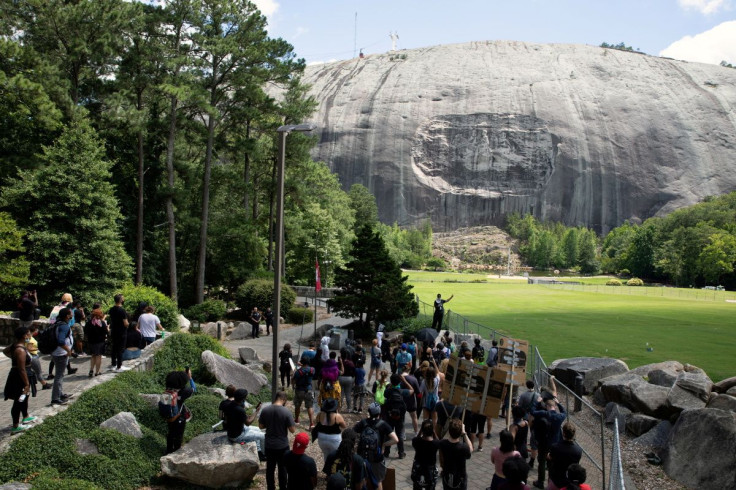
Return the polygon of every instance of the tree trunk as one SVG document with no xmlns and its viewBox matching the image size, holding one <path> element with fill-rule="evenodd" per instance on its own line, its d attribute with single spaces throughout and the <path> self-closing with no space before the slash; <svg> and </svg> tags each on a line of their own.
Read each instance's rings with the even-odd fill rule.
<svg viewBox="0 0 736 490">
<path fill-rule="evenodd" d="M 136 268 L 135 277 L 135 284 L 139 286 L 142 282 L 143 264 L 144 220 L 144 179 L 145 175 L 144 162 L 144 139 L 143 130 L 139 128 L 138 133 L 138 202 L 136 249 L 136 257 L 135 264 Z M 139 90 L 137 94 L 137 109 L 142 110 L 142 91 Z"/>
<path fill-rule="evenodd" d="M 250 152 L 246 149 L 244 157 L 244 197 L 243 204 L 246 216 L 250 197 L 249 196 L 250 169 Z M 250 119 L 246 123 L 246 134 L 245 136 L 247 145 L 250 135 Z"/>
<path fill-rule="evenodd" d="M 169 236 L 169 252 L 168 256 L 169 262 L 169 272 L 170 296 L 174 302 L 178 301 L 177 273 L 176 250 L 176 237 L 175 218 L 173 202 L 174 185 L 175 175 L 173 161 L 176 130 L 176 114 L 178 102 L 177 97 L 171 97 L 170 120 L 167 144 L 166 164 L 167 170 L 167 178 L 168 190 L 166 200 L 166 208 Z"/>
<path fill-rule="evenodd" d="M 199 249 L 197 267 L 197 274 L 195 290 L 195 304 L 201 304 L 204 300 L 204 294 L 205 272 L 207 244 L 208 215 L 209 211 L 209 192 L 215 128 L 215 114 L 208 114 L 208 132 L 204 172 L 203 178 L 202 205 Z M 211 107 L 216 107 L 215 98 L 215 89 L 213 88 L 211 94 Z"/>
</svg>

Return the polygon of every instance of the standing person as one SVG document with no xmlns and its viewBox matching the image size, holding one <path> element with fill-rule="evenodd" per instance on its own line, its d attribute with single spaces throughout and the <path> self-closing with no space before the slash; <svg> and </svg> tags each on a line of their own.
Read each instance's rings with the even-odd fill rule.
<svg viewBox="0 0 736 490">
<path fill-rule="evenodd" d="M 324 463 L 323 471 L 328 477 L 328 482 L 338 480 L 332 476 L 335 475 L 344 478 L 344 483 L 340 486 L 340 490 L 363 490 L 366 482 L 366 475 L 365 462 L 361 456 L 356 453 L 356 443 L 358 439 L 358 434 L 352 429 L 346 429 L 342 435 L 342 440 L 337 450 L 328 455 Z"/>
<path fill-rule="evenodd" d="M 477 452 L 483 452 L 483 443 L 484 439 L 483 435 L 484 427 L 486 423 L 486 417 L 481 414 L 467 410 L 465 412 L 465 422 L 464 427 L 471 443 L 470 445 L 471 451 L 474 451 L 476 438 L 478 442 Z"/>
<path fill-rule="evenodd" d="M 582 455 L 582 449 L 575 441 L 576 429 L 572 424 L 566 423 L 562 428 L 562 434 L 563 440 L 552 445 L 549 454 L 549 482 L 546 490 L 558 490 L 571 484 L 570 480 L 567 475 L 568 467 L 574 464 L 579 463 Z"/>
<path fill-rule="evenodd" d="M 488 356 L 486 360 L 486 365 L 490 367 L 494 367 L 498 365 L 498 341 L 494 339 L 492 342 L 492 346 L 489 352 Z"/>
<path fill-rule="evenodd" d="M 494 447 L 491 453 L 491 462 L 494 466 L 495 470 L 491 484 L 490 490 L 497 490 L 500 485 L 506 481 L 503 471 L 503 463 L 508 458 L 517 457 L 521 456 L 519 452 L 515 450 L 513 436 L 509 431 L 504 429 L 499 433 L 500 441 L 500 446 Z"/>
<path fill-rule="evenodd" d="M 267 490 L 276 490 L 274 470 L 278 467 L 278 479 L 280 488 L 286 488 L 288 479 L 286 468 L 283 463 L 283 456 L 288 451 L 289 443 L 287 432 L 295 433 L 295 424 L 291 413 L 285 406 L 287 402 L 287 394 L 283 391 L 278 391 L 273 404 L 262 409 L 259 419 L 259 428 L 266 429 L 265 444 L 265 449 L 267 465 L 266 472 Z"/>
<path fill-rule="evenodd" d="M 423 420 L 420 432 L 412 440 L 412 446 L 415 451 L 415 455 L 411 473 L 411 477 L 413 484 L 413 490 L 434 490 L 438 479 L 438 472 L 436 464 L 436 459 L 440 444 L 440 440 L 435 437 L 434 428 L 431 420 Z"/>
<path fill-rule="evenodd" d="M 313 408 L 314 398 L 312 388 L 312 381 L 315 374 L 315 370 L 309 366 L 309 361 L 306 356 L 302 356 L 299 362 L 300 366 L 294 373 L 292 379 L 294 388 L 295 423 L 299 424 L 300 409 L 303 402 L 308 414 L 310 430 L 314 426 L 313 413 Z"/>
<path fill-rule="evenodd" d="M 533 410 L 531 414 L 533 418 L 532 426 L 533 426 L 538 449 L 538 479 L 532 484 L 538 488 L 544 488 L 547 456 L 552 445 L 560 441 L 560 428 L 566 416 L 563 406 L 557 402 L 556 398 L 549 398 L 545 401 L 544 409 Z"/>
<path fill-rule="evenodd" d="M 405 366 L 402 375 L 407 383 L 413 388 L 413 394 L 405 398 L 407 412 L 409 413 L 415 435 L 419 433 L 418 426 L 417 408 L 419 406 L 417 397 L 419 396 L 420 392 L 419 384 L 415 376 L 410 374 L 411 368 L 411 362 Z"/>
<path fill-rule="evenodd" d="M 253 415 L 248 416 L 245 411 L 245 402 L 249 392 L 245 389 L 236 389 L 233 394 L 233 400 L 222 407 L 228 439 L 233 443 L 238 443 L 255 442 L 261 460 L 265 457 L 264 449 L 265 435 L 259 428 L 252 426 L 261 405 L 260 402 L 256 407 Z"/>
<path fill-rule="evenodd" d="M 376 333 L 376 338 L 378 347 L 382 349 L 382 345 L 383 341 L 385 326 L 384 324 L 379 322 Z M 375 322 L 371 322 L 371 326 L 375 326 Z"/>
<path fill-rule="evenodd" d="M 142 336 L 138 328 L 138 323 L 131 323 L 127 330 L 125 348 L 122 355 L 122 360 L 125 361 L 139 358 L 141 354 L 141 350 L 144 345 Z"/>
<path fill-rule="evenodd" d="M 370 383 L 373 378 L 378 379 L 378 373 L 381 367 L 381 357 L 382 353 L 378 345 L 378 339 L 373 339 L 371 348 L 370 350 L 371 360 L 369 372 L 367 382 Z"/>
<path fill-rule="evenodd" d="M 525 417 L 526 414 L 524 409 L 518 405 L 512 406 L 512 412 L 513 422 L 509 429 L 514 439 L 514 446 L 521 456 L 525 461 L 529 457 L 528 453 L 527 444 L 529 429 L 529 424 Z"/>
<path fill-rule="evenodd" d="M 322 336 L 320 343 L 320 348 L 319 355 L 320 359 L 324 364 L 329 358 L 330 351 L 329 347 L 330 337 L 328 336 Z"/>
<path fill-rule="evenodd" d="M 283 461 L 288 479 L 286 490 L 313 490 L 317 485 L 317 467 L 314 459 L 304 454 L 309 443 L 309 435 L 305 432 L 301 432 L 296 435 L 291 451 L 287 451 L 283 457 Z"/>
<path fill-rule="evenodd" d="M 105 349 L 105 342 L 109 333 L 108 326 L 104 319 L 105 316 L 101 309 L 97 308 L 91 312 L 90 317 L 85 326 L 85 330 L 88 343 L 88 347 L 91 358 L 90 361 L 89 377 L 100 375 L 101 364 Z"/>
<path fill-rule="evenodd" d="M 31 366 L 32 370 L 35 375 L 35 379 L 42 384 L 42 390 L 47 390 L 52 388 L 51 384 L 43 379 L 38 347 L 38 343 L 35 337 L 37 334 L 38 327 L 31 324 L 29 330 L 31 334 L 29 341 L 26 345 L 26 347 L 31 357 Z"/>
<path fill-rule="evenodd" d="M 166 376 L 165 383 L 166 390 L 177 391 L 177 400 L 178 414 L 173 418 L 167 421 L 168 429 L 166 455 L 174 452 L 181 448 L 186 425 L 191 416 L 184 403 L 193 393 L 191 386 L 191 372 L 188 367 L 185 371 L 172 371 Z"/>
<path fill-rule="evenodd" d="M 37 418 L 28 416 L 28 398 L 31 392 L 31 383 L 35 377 L 31 369 L 31 357 L 26 348 L 31 336 L 30 330 L 22 325 L 14 330 L 15 343 L 4 351 L 12 360 L 4 391 L 5 400 L 12 399 L 13 403 L 11 409 L 12 425 L 11 434 L 17 434 L 31 427 L 28 424 Z M 21 413 L 24 417 L 21 424 Z M 63 378 L 63 368 L 61 377 Z"/>
<path fill-rule="evenodd" d="M 322 403 L 321 410 L 317 417 L 317 424 L 314 429 L 312 437 L 316 439 L 324 457 L 335 451 L 338 447 L 342 439 L 341 432 L 348 426 L 341 414 L 338 413 L 338 405 L 337 400 L 330 398 Z"/>
<path fill-rule="evenodd" d="M 155 313 L 155 308 L 149 305 L 145 307 L 144 312 L 138 319 L 138 326 L 144 342 L 144 347 L 148 346 L 156 340 L 157 331 L 162 331 L 163 329 L 159 317 Z"/>
<path fill-rule="evenodd" d="M 474 346 L 472 349 L 472 359 L 476 364 L 480 364 L 484 363 L 486 359 L 485 354 L 485 350 L 481 343 L 481 338 L 474 338 Z"/>
<path fill-rule="evenodd" d="M 364 351 L 361 356 L 356 349 L 355 366 L 355 379 L 353 391 L 353 413 L 361 413 L 363 410 L 363 401 L 366 390 L 366 373 L 364 368 L 364 364 L 366 359 Z M 360 347 L 361 351 L 362 347 Z"/>
<path fill-rule="evenodd" d="M 252 326 L 252 338 L 260 338 L 260 331 L 259 327 L 261 319 L 261 314 L 258 310 L 258 308 L 254 306 L 249 317 L 249 321 Z M 288 451 L 288 444 L 287 449 Z"/>
<path fill-rule="evenodd" d="M 50 323 L 55 324 L 58 319 L 58 315 L 63 308 L 68 308 L 72 312 L 72 304 L 73 298 L 70 293 L 64 293 L 61 298 L 61 302 L 53 308 L 49 318 Z M 51 380 L 55 378 L 53 373 L 55 365 L 52 358 L 49 365 L 49 373 L 46 380 Z M 73 374 L 77 372 L 77 368 L 71 368 L 70 356 L 68 356 L 66 368 L 69 375 Z M 70 334 L 75 321 L 73 313 L 68 322 L 70 329 Z"/>
<path fill-rule="evenodd" d="M 118 372 L 130 370 L 122 365 L 123 360 L 122 355 L 126 344 L 127 330 L 129 326 L 129 319 L 128 314 L 123 306 L 126 298 L 121 294 L 116 294 L 114 297 L 115 304 L 108 312 L 108 316 L 110 320 L 111 358 L 111 364 L 110 368 Z"/>
<path fill-rule="evenodd" d="M 55 366 L 57 372 L 53 384 L 51 405 L 62 405 L 66 403 L 69 396 L 63 393 L 63 385 L 64 371 L 67 367 L 68 359 L 72 352 L 71 328 L 69 322 L 73 316 L 71 309 L 65 307 L 60 310 L 53 328 L 56 328 L 57 345 L 56 349 L 52 352 L 52 361 Z"/>
<path fill-rule="evenodd" d="M 314 341 L 310 341 L 307 349 L 301 355 L 302 358 L 306 358 L 309 362 L 310 366 L 312 364 L 312 360 L 315 358 L 316 354 L 316 350 L 315 343 Z"/>
<path fill-rule="evenodd" d="M 267 307 L 265 312 L 263 316 L 265 321 L 266 329 L 266 335 L 270 335 L 272 327 L 273 327 L 273 313 L 270 307 Z"/>
<path fill-rule="evenodd" d="M 466 461 L 471 458 L 470 442 L 468 436 L 463 430 L 463 425 L 461 420 L 457 419 L 451 419 L 449 425 L 448 438 L 441 441 L 439 448 L 440 462 L 442 469 L 443 490 L 463 490 L 467 489 L 467 482 Z"/>
<path fill-rule="evenodd" d="M 340 360 L 336 360 L 337 356 L 336 352 L 330 352 L 328 360 L 326 361 L 321 370 L 321 375 L 322 381 L 320 387 L 319 403 L 320 403 L 329 398 L 333 398 L 339 401 L 341 398 L 341 386 L 339 382 L 339 377 L 344 371 L 341 358 Z"/>
<path fill-rule="evenodd" d="M 355 357 L 350 355 L 348 349 L 344 348 L 341 351 L 341 362 L 343 367 L 343 371 L 340 375 L 338 379 L 341 389 L 340 409 L 346 408 L 346 413 L 352 412 L 352 405 L 353 391 L 355 383 L 356 368 L 352 358 Z"/>
<path fill-rule="evenodd" d="M 499 490 L 531 490 L 529 486 L 524 483 L 527 481 L 529 470 L 529 466 L 523 458 L 516 457 L 506 458 L 503 464 L 503 473 L 506 477 L 506 480 L 503 484 L 499 485 Z"/>
<path fill-rule="evenodd" d="M 420 385 L 420 390 L 422 394 L 423 406 L 423 420 L 431 418 L 436 423 L 435 407 L 439 399 L 439 391 L 440 377 L 437 372 L 436 367 L 431 366 L 426 369 L 424 378 Z"/>
<path fill-rule="evenodd" d="M 375 402 L 382 406 L 385 402 L 385 390 L 388 386 L 389 382 L 389 375 L 388 371 L 382 370 L 379 376 L 380 376 L 378 380 L 374 382 L 373 390 Z"/>
<path fill-rule="evenodd" d="M 414 335 L 409 337 L 409 341 L 407 344 L 407 352 L 411 355 L 412 359 L 412 364 L 411 368 L 410 373 L 413 373 L 417 366 L 417 348 L 416 339 Z"/>
<path fill-rule="evenodd" d="M 390 378 L 390 385 L 384 390 L 385 403 L 383 406 L 383 418 L 392 428 L 396 434 L 398 439 L 398 445 L 399 459 L 403 459 L 406 455 L 404 449 L 404 422 L 407 409 L 405 399 L 414 395 L 414 391 L 405 378 L 397 374 L 392 374 Z M 390 448 L 387 448 L 386 457 L 390 456 Z"/>
<path fill-rule="evenodd" d="M 73 329 L 74 351 L 80 356 L 84 357 L 84 325 L 86 321 L 86 316 L 84 310 L 80 301 L 75 301 L 72 303 L 74 318 Z"/>
<path fill-rule="evenodd" d="M 412 366 L 412 355 L 408 351 L 408 345 L 405 343 L 401 343 L 399 351 L 396 357 L 397 373 L 402 374 L 404 371 L 404 367 L 407 365 Z"/>
<path fill-rule="evenodd" d="M 385 478 L 387 469 L 385 463 L 384 450 L 393 445 L 398 443 L 398 437 L 390 426 L 384 421 L 380 419 L 381 412 L 381 408 L 379 404 L 374 402 L 368 408 L 369 417 L 358 422 L 352 429 L 360 435 L 358 446 L 358 453 L 366 462 L 366 467 L 369 479 L 374 490 L 382 490 L 382 482 Z"/>
<path fill-rule="evenodd" d="M 381 352 L 382 362 L 388 364 L 388 366 L 383 366 L 382 364 L 382 369 L 387 369 L 390 373 L 394 371 L 390 368 L 393 364 L 393 358 L 391 350 L 391 343 L 392 341 L 387 335 L 383 340 L 380 346 Z"/>
<path fill-rule="evenodd" d="M 281 389 L 283 390 L 287 387 L 291 387 L 291 371 L 292 373 L 291 364 L 292 358 L 293 356 L 290 343 L 285 343 L 283 350 L 279 354 L 279 369 L 281 381 Z"/>
<path fill-rule="evenodd" d="M 36 310 L 38 307 L 38 302 L 37 295 L 35 290 L 25 290 L 18 303 L 18 308 L 19 312 L 18 317 L 20 321 L 20 326 L 24 326 L 29 328 L 36 317 Z"/>
<path fill-rule="evenodd" d="M 541 396 L 535 389 L 534 381 L 530 380 L 526 380 L 526 386 L 527 390 L 520 395 L 518 401 L 518 406 L 524 410 L 524 414 L 523 418 L 527 421 L 527 425 L 529 426 L 529 420 L 531 413 L 536 407 L 538 400 L 541 400 Z M 537 443 L 532 430 L 529 434 L 530 457 L 528 463 L 532 469 L 537 455 Z"/>
<path fill-rule="evenodd" d="M 591 487 L 585 483 L 587 477 L 587 473 L 584 467 L 578 464 L 573 464 L 568 467 L 567 472 L 568 485 L 561 490 L 591 490 Z"/>
<path fill-rule="evenodd" d="M 455 295 L 451 295 L 447 300 L 441 299 L 441 294 L 437 294 L 437 297 L 434 302 L 434 311 L 432 327 L 435 330 L 439 331 L 442 329 L 442 325 L 444 314 L 444 304 L 452 300 Z"/>
</svg>

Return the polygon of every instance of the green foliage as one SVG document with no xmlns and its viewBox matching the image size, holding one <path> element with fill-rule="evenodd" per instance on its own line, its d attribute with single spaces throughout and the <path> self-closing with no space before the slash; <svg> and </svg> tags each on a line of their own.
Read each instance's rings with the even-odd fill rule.
<svg viewBox="0 0 736 490">
<path fill-rule="evenodd" d="M 642 286 L 645 284 L 644 283 L 641 279 L 637 278 L 630 278 L 626 283 L 627 286 Z"/>
<path fill-rule="evenodd" d="M 426 267 L 434 270 L 435 271 L 443 270 L 447 268 L 447 264 L 443 258 L 437 257 L 433 257 L 426 261 Z"/>
<path fill-rule="evenodd" d="M 179 323 L 178 318 L 179 312 L 175 302 L 154 288 L 146 286 L 137 286 L 130 284 L 126 284 L 120 292 L 125 296 L 125 309 L 131 315 L 137 308 L 139 303 L 144 302 L 155 308 L 155 313 L 161 321 L 161 324 L 167 331 L 174 332 L 179 330 Z M 110 298 L 110 302 L 109 306 L 113 306 Z"/>
<path fill-rule="evenodd" d="M 104 487 L 98 486 L 88 481 L 74 478 L 62 478 L 57 470 L 53 468 L 45 468 L 37 474 L 33 475 L 29 481 L 34 489 L 43 490 L 103 490 Z"/>
<path fill-rule="evenodd" d="M 25 250 L 23 246 L 23 232 L 18 229 L 16 224 L 9 214 L 0 212 L 0 276 L 2 279 L 0 282 L 0 301 L 8 299 L 16 299 L 19 295 L 22 289 L 27 286 L 30 268 L 30 265 L 23 254 Z"/>
<path fill-rule="evenodd" d="M 287 312 L 285 317 L 287 322 L 292 324 L 296 324 L 309 323 L 313 321 L 314 312 L 311 309 L 302 307 L 291 307 Z"/>
<path fill-rule="evenodd" d="M 611 279 L 606 282 L 607 287 L 608 286 L 622 286 L 622 282 L 620 280 L 616 279 Z"/>
<path fill-rule="evenodd" d="M 624 51 L 642 53 L 637 47 L 636 51 L 633 47 L 626 45 L 623 41 L 617 44 L 602 42 L 600 47 L 619 50 Z"/>
<path fill-rule="evenodd" d="M 367 224 L 373 227 L 378 223 L 378 211 L 375 198 L 368 188 L 360 184 L 355 183 L 351 186 L 348 194 L 350 199 L 350 207 L 355 211 L 355 226 L 354 231 L 357 233 L 361 227 Z"/>
<path fill-rule="evenodd" d="M 166 338 L 165 344 L 167 348 L 159 351 L 154 355 L 155 376 L 158 383 L 163 384 L 165 378 L 168 373 L 175 370 L 183 370 L 189 366 L 194 378 L 205 383 L 210 383 L 214 382 L 201 360 L 201 352 L 209 350 L 223 357 L 230 358 L 229 354 L 225 348 L 213 338 L 203 334 L 187 334 L 179 333 Z"/>
<path fill-rule="evenodd" d="M 396 222 L 391 226 L 379 223 L 375 226 L 375 230 L 379 233 L 392 260 L 397 263 L 400 267 L 411 269 L 420 269 L 432 256 L 432 230 L 431 223 L 428 219 L 420 228 L 401 229 Z"/>
<path fill-rule="evenodd" d="M 258 307 L 261 311 L 273 305 L 274 287 L 273 280 L 258 279 L 254 279 L 246 282 L 239 288 L 236 294 L 236 305 L 244 311 L 250 311 L 254 307 Z M 286 312 L 292 307 L 296 299 L 296 293 L 292 288 L 287 285 L 281 284 L 281 303 L 280 307 L 281 311 Z"/>
<path fill-rule="evenodd" d="M 194 305 L 184 310 L 183 314 L 187 319 L 199 321 L 200 323 L 213 322 L 224 318 L 227 311 L 227 306 L 224 301 L 216 299 L 209 299 L 198 305 Z"/>
<path fill-rule="evenodd" d="M 431 322 L 429 322 L 425 319 L 420 317 L 409 317 L 387 322 L 386 327 L 388 331 L 399 331 L 403 332 L 405 341 L 409 336 L 414 335 L 421 329 L 431 326 Z"/>
</svg>

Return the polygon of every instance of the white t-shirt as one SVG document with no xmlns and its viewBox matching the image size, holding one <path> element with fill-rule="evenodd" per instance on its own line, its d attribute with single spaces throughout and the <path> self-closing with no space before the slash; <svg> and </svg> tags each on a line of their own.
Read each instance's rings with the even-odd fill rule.
<svg viewBox="0 0 736 490">
<path fill-rule="evenodd" d="M 155 315 L 151 313 L 144 313 L 139 317 L 138 322 L 139 329 L 142 337 L 156 337 L 156 328 L 160 323 L 160 319 Z"/>
</svg>

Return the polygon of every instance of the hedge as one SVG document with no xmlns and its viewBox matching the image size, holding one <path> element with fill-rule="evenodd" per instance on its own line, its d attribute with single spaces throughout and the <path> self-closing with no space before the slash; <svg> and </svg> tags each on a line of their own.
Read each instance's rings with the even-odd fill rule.
<svg viewBox="0 0 736 490">
<path fill-rule="evenodd" d="M 241 285 L 236 294 L 236 305 L 243 310 L 250 311 L 254 307 L 264 310 L 268 307 L 272 307 L 274 290 L 273 280 L 264 279 L 252 279 Z M 296 293 L 290 286 L 281 284 L 281 304 L 280 309 L 282 313 L 287 311 L 293 306 L 296 299 Z"/>
<path fill-rule="evenodd" d="M 300 307 L 292 307 L 287 311 L 286 316 L 286 320 L 288 323 L 295 324 L 309 323 L 313 321 L 314 315 L 314 311 L 308 308 Z"/>
<path fill-rule="evenodd" d="M 179 312 L 176 304 L 173 300 L 154 288 L 146 286 L 135 286 L 129 283 L 119 292 L 123 294 L 125 301 L 124 306 L 129 315 L 133 314 L 137 308 L 140 302 L 144 302 L 152 306 L 156 309 L 155 313 L 159 318 L 163 327 L 168 331 L 174 332 L 179 330 L 179 323 L 178 318 Z M 114 303 L 111 297 L 108 302 L 102 306 L 106 312 Z"/>
<path fill-rule="evenodd" d="M 201 323 L 218 321 L 225 317 L 227 310 L 227 306 L 224 301 L 215 299 L 209 299 L 198 305 L 194 305 L 184 310 L 183 314 L 187 319 L 199 321 Z"/>
</svg>

